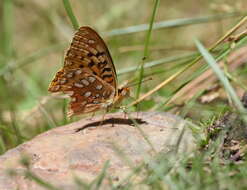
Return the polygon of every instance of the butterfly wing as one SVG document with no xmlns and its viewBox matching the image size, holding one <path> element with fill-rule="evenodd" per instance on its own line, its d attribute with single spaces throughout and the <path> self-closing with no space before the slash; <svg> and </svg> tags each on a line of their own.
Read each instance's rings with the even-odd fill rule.
<svg viewBox="0 0 247 190">
<path fill-rule="evenodd" d="M 51 92 L 61 92 L 69 94 L 71 98 L 70 107 L 70 111 L 69 115 L 73 115 L 78 114 L 92 112 L 97 110 L 103 107 L 108 102 L 112 102 L 117 95 L 117 81 L 115 68 L 112 61 L 110 54 L 106 45 L 99 35 L 92 29 L 88 27 L 81 27 L 75 34 L 72 41 L 71 45 L 66 55 L 63 68 L 57 72 L 56 76 L 51 83 L 48 90 Z"/>
<path fill-rule="evenodd" d="M 75 68 L 88 68 L 95 75 L 99 77 L 111 85 L 116 89 L 117 87 L 117 81 L 116 72 L 111 56 L 107 47 L 102 38 L 98 35 L 96 31 L 95 31 L 89 27 L 81 27 L 75 34 L 72 41 L 70 48 L 67 52 L 65 59 L 64 68 L 65 70 Z"/>
<path fill-rule="evenodd" d="M 68 115 L 70 116 L 75 115 L 92 112 L 97 110 L 105 106 L 108 100 L 114 100 L 115 89 L 111 85 L 107 83 L 99 77 L 89 72 L 85 69 L 75 69 L 69 71 L 61 72 L 59 78 L 53 85 L 49 90 L 53 92 L 58 92 L 60 91 L 64 93 L 69 95 L 71 98 L 69 109 L 70 109 Z"/>
</svg>

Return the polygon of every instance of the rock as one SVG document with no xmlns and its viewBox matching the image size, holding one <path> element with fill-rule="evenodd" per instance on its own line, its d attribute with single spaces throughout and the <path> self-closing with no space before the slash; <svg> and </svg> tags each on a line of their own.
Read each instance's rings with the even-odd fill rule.
<svg viewBox="0 0 247 190">
<path fill-rule="evenodd" d="M 174 149 L 183 130 L 183 133 L 178 151 L 190 153 L 195 146 L 191 131 L 188 127 L 185 127 L 185 122 L 178 117 L 168 113 L 148 112 L 146 113 L 140 112 L 131 114 L 131 119 L 125 119 L 123 113 L 108 114 L 102 122 L 102 116 L 91 119 L 86 119 L 53 129 L 37 136 L 28 142 L 24 143 L 0 156 L 0 190 L 11 190 L 15 189 L 28 190 L 35 190 L 46 189 L 36 182 L 23 175 L 32 174 L 61 190 L 76 189 L 75 176 L 84 181 L 89 182 L 99 175 L 107 160 L 109 160 L 109 166 L 106 171 L 108 178 L 112 179 L 113 183 L 117 183 L 131 172 L 125 158 L 135 166 L 150 158 L 152 158 L 154 154 L 159 152 L 166 153 Z M 25 166 L 20 161 L 25 156 L 29 157 L 29 165 Z M 11 168 L 15 175 L 10 175 L 8 171 Z M 109 181 L 105 179 L 104 184 L 105 189 Z M 139 123 L 136 128 L 135 123 Z M 132 119 L 136 119 L 134 123 Z"/>
</svg>

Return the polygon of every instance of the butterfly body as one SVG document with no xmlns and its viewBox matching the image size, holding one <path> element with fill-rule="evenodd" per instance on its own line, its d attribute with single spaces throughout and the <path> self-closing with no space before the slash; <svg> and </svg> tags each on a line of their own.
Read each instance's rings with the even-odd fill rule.
<svg viewBox="0 0 247 190">
<path fill-rule="evenodd" d="M 54 92 L 62 92 L 69 95 L 71 98 L 68 116 L 92 112 L 94 112 L 103 109 L 108 109 L 121 102 L 122 99 L 129 94 L 129 89 L 125 87 L 117 89 L 117 80 L 116 71 L 111 57 L 106 45 L 100 36 L 94 30 L 89 27 L 81 27 L 75 34 L 70 47 L 66 55 L 63 68 L 59 70 L 50 85 L 47 91 Z"/>
</svg>

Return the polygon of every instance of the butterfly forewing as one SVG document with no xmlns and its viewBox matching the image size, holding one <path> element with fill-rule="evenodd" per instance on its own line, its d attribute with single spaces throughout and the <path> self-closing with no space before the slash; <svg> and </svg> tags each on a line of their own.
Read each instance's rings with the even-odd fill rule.
<svg viewBox="0 0 247 190">
<path fill-rule="evenodd" d="M 115 88 L 117 87 L 116 74 L 115 68 L 113 64 L 112 59 L 109 52 L 107 47 L 104 42 L 101 38 L 95 31 L 88 27 L 81 27 L 75 34 L 71 44 L 71 46 L 66 55 L 64 69 L 79 68 L 86 68 L 90 69 L 93 74 L 101 78 L 105 81 L 110 84 Z"/>
</svg>

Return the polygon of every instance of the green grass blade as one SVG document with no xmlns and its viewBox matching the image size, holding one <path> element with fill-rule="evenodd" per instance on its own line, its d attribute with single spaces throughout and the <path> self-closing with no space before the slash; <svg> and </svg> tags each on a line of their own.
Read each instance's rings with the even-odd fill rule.
<svg viewBox="0 0 247 190">
<path fill-rule="evenodd" d="M 107 168 L 108 169 L 110 165 L 110 161 L 108 160 L 107 160 L 104 165 L 102 170 L 96 178 L 95 181 L 94 179 L 90 185 L 92 187 L 95 183 L 95 188 L 93 189 L 97 190 L 100 189 L 101 186 L 105 177 L 106 177 L 107 172 Z"/>
<path fill-rule="evenodd" d="M 207 49 L 197 40 L 195 40 L 195 43 L 198 49 L 202 55 L 203 57 L 215 73 L 225 88 L 227 92 L 230 96 L 239 112 L 245 115 L 242 116 L 247 124 L 247 115 L 246 111 L 238 97 L 235 92 L 229 81 L 222 71 L 221 70 L 213 56 L 209 53 Z"/>
<path fill-rule="evenodd" d="M 6 150 L 5 142 L 4 141 L 1 135 L 0 137 L 0 155 L 4 153 Z"/>
<path fill-rule="evenodd" d="M 148 51 L 151 35 L 153 27 L 153 25 L 156 13 L 157 13 L 157 9 L 160 1 L 158 0 L 156 0 L 154 6 L 151 18 L 149 25 L 149 27 L 145 41 L 144 51 L 143 58 L 142 63 L 141 61 L 139 76 L 139 81 L 136 92 L 136 99 L 138 99 L 140 94 L 141 88 L 141 82 L 143 78 L 144 72 L 144 68 L 145 60 L 148 56 Z"/>
<path fill-rule="evenodd" d="M 188 53 L 180 55 L 179 55 L 168 57 L 163 58 L 156 60 L 155 60 L 145 63 L 144 68 L 150 68 L 161 65 L 167 63 L 175 62 L 185 59 L 185 60 L 197 55 L 196 53 Z M 137 68 L 138 70 L 138 66 L 131 66 L 133 67 L 129 67 L 119 70 L 117 73 L 117 75 L 121 75 L 136 71 Z"/>
<path fill-rule="evenodd" d="M 63 3 L 68 16 L 69 16 L 69 17 L 74 29 L 77 30 L 79 28 L 79 24 L 74 14 L 70 3 L 69 0 L 63 0 Z"/>
<path fill-rule="evenodd" d="M 41 49 L 36 51 L 31 54 L 27 55 L 24 55 L 23 58 L 20 58 L 16 60 L 14 60 L 6 65 L 2 68 L 0 68 L 0 76 L 3 76 L 4 74 L 12 72 L 21 67 L 23 67 L 29 64 L 34 64 L 35 62 L 36 61 L 45 57 L 53 53 L 60 51 L 65 48 L 65 43 L 60 43 L 58 44 L 52 45 Z"/>
<path fill-rule="evenodd" d="M 33 181 L 40 186 L 46 188 L 44 189 L 53 190 L 60 190 L 60 188 L 58 188 L 53 185 L 52 184 L 45 181 L 33 173 L 29 170 L 25 172 L 25 176 L 31 180 Z"/>
<path fill-rule="evenodd" d="M 42 113 L 46 119 L 48 124 L 49 129 L 54 128 L 58 125 L 56 123 L 51 116 L 42 104 L 43 103 L 39 102 L 39 108 Z"/>
<path fill-rule="evenodd" d="M 16 114 L 15 109 L 11 108 L 13 109 L 10 114 L 11 118 L 11 121 L 12 127 L 16 136 L 17 140 L 17 144 L 21 144 L 23 141 L 23 140 L 19 126 L 17 123 L 18 123 L 16 118 Z"/>
<path fill-rule="evenodd" d="M 226 14 L 219 14 L 206 16 L 187 18 L 182 18 L 165 21 L 157 22 L 155 22 L 153 26 L 153 30 L 165 28 L 178 27 L 191 25 L 200 24 L 228 19 L 232 17 L 237 17 L 241 15 L 238 13 L 228 13 Z M 141 32 L 148 30 L 149 26 L 149 24 L 140 24 L 142 25 L 138 25 L 122 28 L 116 29 L 103 33 L 106 36 L 113 36 L 120 35 L 131 34 Z"/>
<path fill-rule="evenodd" d="M 11 58 L 13 51 L 12 47 L 13 25 L 14 21 L 13 23 L 13 4 L 12 0 L 4 0 L 3 5 L 3 51 L 5 58 L 6 62 L 7 61 Z"/>
</svg>

